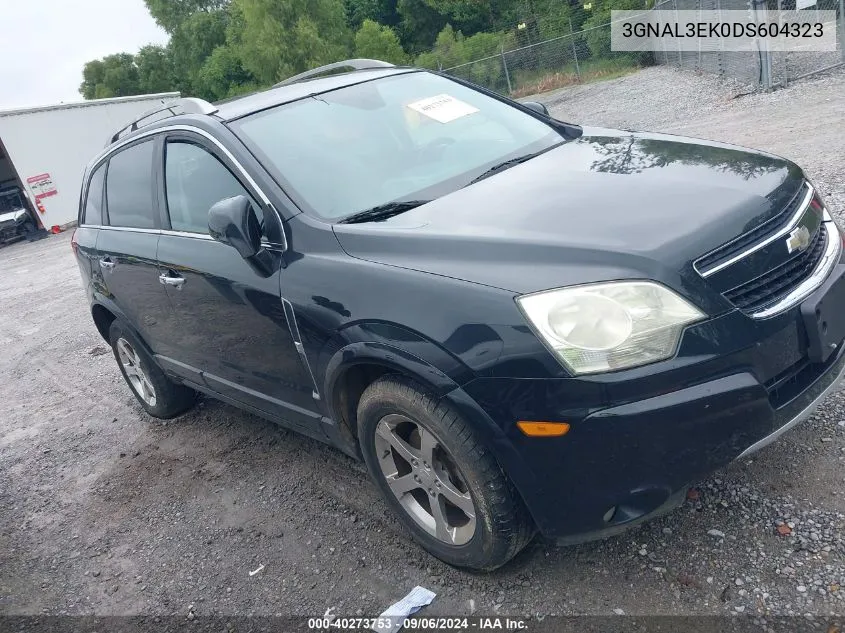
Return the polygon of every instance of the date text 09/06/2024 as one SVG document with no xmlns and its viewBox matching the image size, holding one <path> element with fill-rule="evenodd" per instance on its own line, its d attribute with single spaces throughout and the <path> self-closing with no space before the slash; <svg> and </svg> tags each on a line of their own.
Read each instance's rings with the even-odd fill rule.
<svg viewBox="0 0 845 633">
<path fill-rule="evenodd" d="M 504 630 L 517 631 L 528 631 L 528 624 L 525 619 L 509 617 L 404 617 L 400 619 L 401 623 L 394 620 L 398 619 L 389 616 L 369 617 L 308 618 L 308 630 L 343 631 L 392 631 L 400 629 L 409 630 L 440 631 Z"/>
</svg>

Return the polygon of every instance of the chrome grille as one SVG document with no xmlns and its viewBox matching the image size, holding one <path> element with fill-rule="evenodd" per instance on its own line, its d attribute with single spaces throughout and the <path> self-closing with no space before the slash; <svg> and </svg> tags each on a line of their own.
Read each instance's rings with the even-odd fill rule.
<svg viewBox="0 0 845 633">
<path fill-rule="evenodd" d="M 734 257 L 755 243 L 761 242 L 776 232 L 791 219 L 805 200 L 809 187 L 809 183 L 803 182 L 793 197 L 780 213 L 741 236 L 721 246 L 698 260 L 695 265 L 699 271 L 703 271 L 718 266 Z"/>
<path fill-rule="evenodd" d="M 746 312 L 754 313 L 778 301 L 788 294 L 792 289 L 811 275 L 824 253 L 827 240 L 827 234 L 823 226 L 816 233 L 807 249 L 786 262 L 762 275 L 723 294 L 726 298 L 737 307 Z"/>
<path fill-rule="evenodd" d="M 703 278 L 730 303 L 755 319 L 763 319 L 779 314 L 803 301 L 828 277 L 842 254 L 842 236 L 811 184 L 805 181 L 797 193 L 776 217 L 777 224 L 767 223 L 710 252 L 695 262 L 694 267 Z"/>
</svg>

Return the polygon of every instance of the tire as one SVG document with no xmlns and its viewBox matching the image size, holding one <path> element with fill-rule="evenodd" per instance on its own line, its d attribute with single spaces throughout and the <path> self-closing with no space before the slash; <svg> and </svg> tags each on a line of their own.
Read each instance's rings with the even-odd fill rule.
<svg viewBox="0 0 845 633">
<path fill-rule="evenodd" d="M 27 218 L 22 225 L 22 234 L 27 240 L 29 242 L 35 241 L 37 239 L 37 235 L 38 229 L 34 222 L 31 218 Z"/>
<path fill-rule="evenodd" d="M 109 330 L 109 339 L 116 361 L 126 383 L 144 410 L 154 418 L 169 419 L 181 414 L 193 407 L 197 395 L 195 391 L 168 378 L 155 362 L 131 330 L 118 319 L 114 319 Z"/>
<path fill-rule="evenodd" d="M 464 419 L 448 405 L 437 401 L 412 381 L 401 376 L 389 375 L 377 380 L 364 391 L 358 406 L 359 441 L 368 470 L 390 506 L 410 531 L 413 538 L 432 555 L 453 566 L 478 571 L 491 571 L 505 564 L 530 542 L 536 531 L 520 497 L 492 454 L 487 450 Z"/>
</svg>

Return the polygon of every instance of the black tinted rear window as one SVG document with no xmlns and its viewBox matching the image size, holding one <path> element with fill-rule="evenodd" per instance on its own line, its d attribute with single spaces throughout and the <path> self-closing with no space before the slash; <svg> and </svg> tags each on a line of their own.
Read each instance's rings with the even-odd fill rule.
<svg viewBox="0 0 845 633">
<path fill-rule="evenodd" d="M 87 195 L 84 214 L 83 223 L 93 225 L 101 225 L 103 221 L 102 207 L 104 178 L 106 169 L 106 162 L 94 171 L 90 179 Z"/>
<path fill-rule="evenodd" d="M 124 150 L 112 156 L 109 162 L 106 187 L 109 221 L 109 225 L 137 228 L 155 228 L 154 216 L 152 170 L 153 141 L 147 141 Z"/>
</svg>

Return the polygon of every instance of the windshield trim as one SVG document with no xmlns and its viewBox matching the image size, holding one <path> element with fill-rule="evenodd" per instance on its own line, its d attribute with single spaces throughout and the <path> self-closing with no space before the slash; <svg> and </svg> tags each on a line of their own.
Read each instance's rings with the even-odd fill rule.
<svg viewBox="0 0 845 633">
<path fill-rule="evenodd" d="M 319 100 L 321 96 L 341 90 L 376 81 L 381 81 L 416 73 L 423 73 L 440 77 L 491 98 L 535 119 L 549 128 L 549 133 L 559 135 L 560 141 L 534 151 L 530 148 L 539 143 L 540 139 L 522 148 L 512 156 L 499 158 L 484 165 L 456 175 L 427 188 L 407 194 L 403 198 L 429 198 L 433 200 L 453 193 L 469 185 L 473 177 L 467 177 L 473 173 L 477 176 L 496 164 L 523 154 L 537 153 L 538 156 L 580 136 L 581 128 L 542 115 L 518 102 L 470 83 L 437 71 L 422 69 L 409 69 L 408 72 L 396 73 L 375 77 L 363 81 L 341 85 L 327 90 L 311 93 L 300 97 L 263 108 L 224 122 L 249 153 L 256 159 L 271 178 L 296 206 L 299 211 L 320 222 L 329 225 L 334 225 L 361 212 L 361 209 L 339 216 L 324 216 L 304 198 L 262 149 L 242 128 L 242 124 L 247 120 L 267 115 L 274 111 L 289 107 L 309 99 Z M 444 188 L 449 182 L 454 184 L 450 191 L 434 197 L 425 195 L 426 190 Z M 567 133 L 570 128 L 577 130 L 577 134 Z M 388 200 L 384 204 L 396 201 Z"/>
<path fill-rule="evenodd" d="M 224 123 L 235 131 L 238 138 L 242 137 L 237 133 L 235 124 L 240 124 L 243 120 L 268 111 L 293 104 L 310 98 L 314 98 L 348 88 L 394 77 L 417 73 L 428 73 L 440 75 L 440 73 L 423 69 L 397 67 L 392 69 L 385 68 L 380 70 L 398 70 L 402 72 L 391 72 L 358 81 L 343 84 L 297 96 L 289 99 L 270 102 L 263 106 L 247 112 L 225 120 Z M 267 91 L 278 90 L 301 84 L 292 84 L 281 88 L 271 88 Z M 374 69 L 364 69 L 356 72 L 370 71 Z M 318 77 L 314 79 L 324 79 L 327 77 Z M 447 76 L 445 78 L 454 79 Z"/>
</svg>

